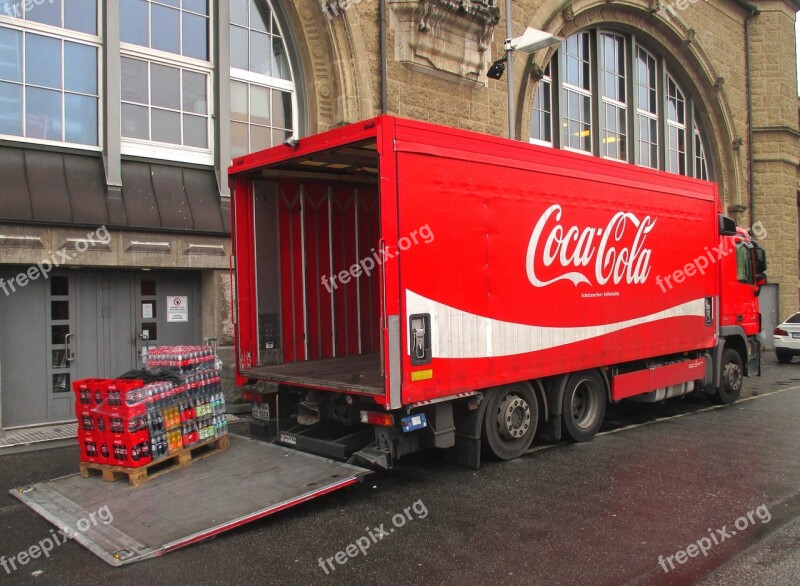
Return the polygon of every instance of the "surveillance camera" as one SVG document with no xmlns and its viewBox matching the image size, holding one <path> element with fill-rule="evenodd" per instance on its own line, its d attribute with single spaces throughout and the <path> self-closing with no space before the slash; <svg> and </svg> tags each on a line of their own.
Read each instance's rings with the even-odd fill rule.
<svg viewBox="0 0 800 586">
<path fill-rule="evenodd" d="M 487 77 L 492 79 L 499 80 L 502 76 L 506 68 L 505 62 L 508 57 L 503 57 L 503 58 L 494 62 L 487 72 Z"/>
</svg>

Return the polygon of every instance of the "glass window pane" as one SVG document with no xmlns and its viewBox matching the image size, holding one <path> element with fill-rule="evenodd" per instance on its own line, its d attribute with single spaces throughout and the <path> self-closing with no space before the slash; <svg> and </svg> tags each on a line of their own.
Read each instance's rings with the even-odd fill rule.
<svg viewBox="0 0 800 586">
<path fill-rule="evenodd" d="M 256 32 L 250 32 L 250 71 L 258 74 L 267 75 L 271 75 L 270 66 L 270 48 L 269 35 Z"/>
<path fill-rule="evenodd" d="M 69 332 L 69 324 L 63 324 L 59 325 L 51 325 L 51 340 L 52 344 L 56 345 L 60 345 L 65 343 L 65 337 Z"/>
<path fill-rule="evenodd" d="M 67 296 L 69 293 L 69 281 L 67 277 L 55 276 L 57 277 L 51 277 L 50 282 L 50 292 L 52 296 Z"/>
<path fill-rule="evenodd" d="M 176 112 L 154 109 L 152 111 L 152 141 L 181 145 L 181 115 Z"/>
<path fill-rule="evenodd" d="M 186 112 L 205 115 L 208 114 L 206 79 L 205 75 L 188 71 L 183 71 L 183 110 Z"/>
<path fill-rule="evenodd" d="M 97 48 L 86 45 L 69 42 L 64 43 L 65 59 L 64 84 L 66 90 L 76 92 L 97 95 L 98 90 Z"/>
<path fill-rule="evenodd" d="M 0 82 L 0 134 L 22 136 L 22 86 L 3 82 Z"/>
<path fill-rule="evenodd" d="M 288 59 L 283 41 L 280 37 L 276 37 L 272 36 L 272 62 L 271 66 L 272 70 L 272 75 L 286 80 L 291 80 L 291 76 Z"/>
<path fill-rule="evenodd" d="M 258 126 L 251 126 L 250 130 L 251 134 L 251 147 L 250 145 L 251 152 L 254 152 L 268 148 L 272 146 L 271 139 L 271 132 L 270 128 Z"/>
<path fill-rule="evenodd" d="M 52 300 L 51 303 L 51 320 L 69 320 L 69 301 L 65 300 Z"/>
<path fill-rule="evenodd" d="M 236 26 L 230 26 L 230 41 L 231 67 L 243 70 L 248 70 L 248 34 L 247 30 Z"/>
<path fill-rule="evenodd" d="M 21 3 L 25 11 L 25 18 L 28 20 L 45 24 L 61 27 L 62 0 L 47 0 L 46 2 L 42 0 L 37 1 L 27 0 Z"/>
<path fill-rule="evenodd" d="M 53 384 L 52 387 L 52 392 L 57 393 L 68 393 L 71 388 L 71 378 L 69 373 L 64 373 L 62 374 L 53 374 L 52 377 Z"/>
<path fill-rule="evenodd" d="M 205 15 L 209 15 L 208 6 L 208 0 L 183 0 L 183 9 Z"/>
<path fill-rule="evenodd" d="M 248 154 L 249 150 L 248 139 L 248 125 L 240 122 L 231 122 L 231 156 L 234 158 Z"/>
<path fill-rule="evenodd" d="M 231 119 L 237 121 L 248 122 L 248 88 L 247 84 L 241 82 L 231 81 Z"/>
<path fill-rule="evenodd" d="M 282 145 L 288 138 L 292 136 L 292 132 L 283 130 L 273 129 L 272 132 L 272 146 Z"/>
<path fill-rule="evenodd" d="M 97 0 L 70 0 L 64 4 L 64 26 L 69 29 L 94 35 L 97 35 Z"/>
<path fill-rule="evenodd" d="M 180 11 L 178 10 L 155 4 L 151 4 L 151 47 L 154 49 L 180 54 Z"/>
<path fill-rule="evenodd" d="M 270 93 L 270 89 L 257 86 L 250 86 L 250 122 L 254 124 L 269 125 L 271 117 L 270 114 L 270 102 L 269 104 Z"/>
<path fill-rule="evenodd" d="M 98 142 L 98 113 L 97 98 L 70 94 L 65 94 L 65 141 L 75 143 L 96 146 Z"/>
<path fill-rule="evenodd" d="M 208 148 L 208 127 L 207 118 L 202 116 L 196 116 L 184 114 L 183 118 L 184 128 L 184 145 L 187 146 L 201 148 Z"/>
<path fill-rule="evenodd" d="M 144 104 L 149 103 L 148 66 L 146 62 L 122 57 L 121 62 L 121 90 L 123 100 Z"/>
<path fill-rule="evenodd" d="M 230 0 L 230 15 L 231 23 L 247 27 L 248 23 L 248 5 L 251 0 Z"/>
<path fill-rule="evenodd" d="M 264 32 L 268 32 L 268 26 L 271 20 L 270 10 L 269 9 L 265 2 L 257 2 L 253 0 L 250 0 L 250 22 L 249 24 L 252 29 Z"/>
<path fill-rule="evenodd" d="M 121 41 L 142 46 L 148 46 L 148 5 L 146 0 L 121 0 L 120 7 L 120 22 L 124 23 L 124 26 L 120 26 Z"/>
<path fill-rule="evenodd" d="M 22 32 L 0 27 L 0 79 L 4 80 L 22 82 Z"/>
<path fill-rule="evenodd" d="M 0 0 L 0 11 L 2 14 L 12 18 L 22 18 L 23 14 L 23 10 L 22 6 L 18 0 Z"/>
<path fill-rule="evenodd" d="M 205 61 L 209 59 L 208 50 L 208 19 L 205 17 L 188 13 L 184 13 L 182 17 L 183 26 L 182 37 L 182 47 L 183 55 Z"/>
<path fill-rule="evenodd" d="M 180 111 L 181 105 L 180 69 L 164 66 L 153 63 L 150 65 L 151 75 L 151 105 L 159 107 L 168 108 Z"/>
<path fill-rule="evenodd" d="M 288 129 L 292 129 L 292 117 L 291 94 L 273 89 L 272 94 L 272 125 Z"/>
<path fill-rule="evenodd" d="M 58 89 L 62 87 L 61 78 L 62 44 L 60 40 L 33 34 L 26 34 L 26 57 L 25 61 L 26 83 L 51 88 Z"/>
<path fill-rule="evenodd" d="M 27 136 L 33 138 L 58 141 L 62 141 L 62 115 L 61 92 L 29 87 L 26 88 Z"/>
<path fill-rule="evenodd" d="M 147 107 L 122 103 L 121 119 L 122 127 L 121 132 L 123 137 L 145 140 L 149 140 L 149 120 Z"/>
<path fill-rule="evenodd" d="M 141 296 L 156 296 L 157 292 L 156 283 L 155 281 L 146 280 L 142 280 L 140 286 Z"/>
</svg>

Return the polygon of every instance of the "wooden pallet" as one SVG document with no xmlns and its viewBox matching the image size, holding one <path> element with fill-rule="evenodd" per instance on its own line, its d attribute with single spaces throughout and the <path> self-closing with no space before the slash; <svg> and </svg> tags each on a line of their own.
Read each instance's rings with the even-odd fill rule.
<svg viewBox="0 0 800 586">
<path fill-rule="evenodd" d="M 164 458 L 136 468 L 81 462 L 79 472 L 82 477 L 87 478 L 96 472 L 101 473 L 103 480 L 110 482 L 126 477 L 132 486 L 137 486 L 149 480 L 174 470 L 182 468 L 192 463 L 209 457 L 228 448 L 230 444 L 230 437 L 226 435 L 219 438 L 212 438 L 206 441 L 171 454 Z"/>
</svg>

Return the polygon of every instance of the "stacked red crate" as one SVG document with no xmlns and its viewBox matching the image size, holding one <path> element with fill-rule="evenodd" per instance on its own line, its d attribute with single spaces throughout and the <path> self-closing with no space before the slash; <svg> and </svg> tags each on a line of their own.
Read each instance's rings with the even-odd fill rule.
<svg viewBox="0 0 800 586">
<path fill-rule="evenodd" d="M 81 461 L 93 463 L 106 464 L 111 453 L 105 432 L 107 420 L 96 409 L 105 402 L 109 386 L 114 380 L 93 378 L 76 381 L 72 384 L 76 400 L 75 412 L 78 420 L 78 436 Z"/>
<path fill-rule="evenodd" d="M 135 468 L 151 462 L 150 443 L 147 414 L 146 397 L 143 380 L 114 380 L 109 384 L 106 402 L 96 410 L 108 420 L 105 434 L 110 452 L 108 463 L 119 466 Z"/>
</svg>

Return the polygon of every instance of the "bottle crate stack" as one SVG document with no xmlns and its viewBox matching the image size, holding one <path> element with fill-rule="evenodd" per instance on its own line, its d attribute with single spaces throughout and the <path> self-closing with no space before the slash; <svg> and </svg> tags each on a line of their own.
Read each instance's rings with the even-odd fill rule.
<svg viewBox="0 0 800 586">
<path fill-rule="evenodd" d="M 225 404 L 219 371 L 213 349 L 207 345 L 151 348 L 147 366 L 152 379 L 164 378 L 147 383 L 140 379 L 87 379 L 73 382 L 73 390 L 76 396 L 76 413 L 78 421 L 81 462 L 135 468 L 143 466 L 227 434 L 227 422 L 224 416 Z"/>
</svg>

